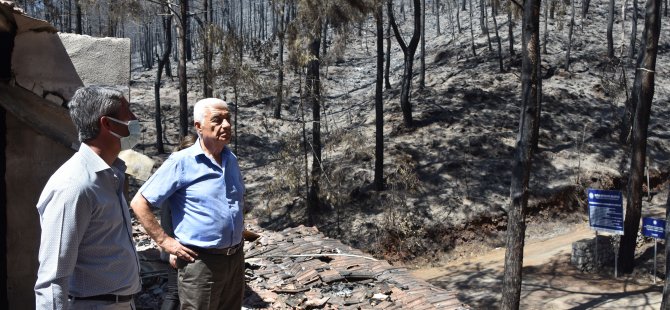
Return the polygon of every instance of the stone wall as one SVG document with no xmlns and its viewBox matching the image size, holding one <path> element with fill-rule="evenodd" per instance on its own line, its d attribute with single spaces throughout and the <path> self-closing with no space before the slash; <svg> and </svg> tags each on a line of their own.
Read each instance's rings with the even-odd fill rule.
<svg viewBox="0 0 670 310">
<path fill-rule="evenodd" d="M 597 238 L 597 261 L 596 258 L 596 238 L 584 239 L 574 242 L 572 245 L 571 264 L 581 271 L 584 272 L 595 272 L 600 268 L 604 266 L 613 266 L 615 259 L 615 254 L 611 236 L 599 235 Z"/>
</svg>

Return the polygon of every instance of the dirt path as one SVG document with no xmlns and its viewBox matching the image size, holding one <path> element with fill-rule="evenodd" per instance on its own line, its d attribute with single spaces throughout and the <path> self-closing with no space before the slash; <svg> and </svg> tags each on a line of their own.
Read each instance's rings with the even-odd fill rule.
<svg viewBox="0 0 670 310">
<path fill-rule="evenodd" d="M 525 246 L 521 305 L 521 309 L 659 309 L 662 296 L 662 282 L 658 279 L 656 285 L 652 284 L 651 275 L 640 274 L 614 279 L 613 275 L 601 275 L 581 273 L 570 265 L 571 243 L 577 240 L 594 237 L 593 233 L 584 223 L 573 226 L 569 233 L 557 236 L 546 240 L 530 242 Z M 498 306 L 500 296 L 502 275 L 504 267 L 504 249 L 500 248 L 474 258 L 451 262 L 442 267 L 418 269 L 413 274 L 438 286 L 458 292 L 459 299 L 477 309 L 492 309 Z"/>
</svg>

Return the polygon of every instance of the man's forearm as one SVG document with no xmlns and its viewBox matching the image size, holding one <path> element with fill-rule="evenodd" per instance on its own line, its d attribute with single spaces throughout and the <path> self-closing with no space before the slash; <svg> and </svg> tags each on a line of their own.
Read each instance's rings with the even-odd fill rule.
<svg viewBox="0 0 670 310">
<path fill-rule="evenodd" d="M 194 261 L 195 257 L 197 257 L 197 253 L 183 245 L 173 238 L 167 235 L 159 223 L 155 215 L 152 213 L 150 203 L 139 193 L 132 199 L 131 206 L 138 220 L 152 239 L 165 251 L 187 261 Z"/>
<path fill-rule="evenodd" d="M 165 240 L 165 239 L 169 237 L 162 228 L 158 221 L 156 217 L 151 210 L 150 205 L 146 199 L 138 193 L 131 202 L 131 206 L 138 220 L 152 239 L 160 246 Z"/>
</svg>

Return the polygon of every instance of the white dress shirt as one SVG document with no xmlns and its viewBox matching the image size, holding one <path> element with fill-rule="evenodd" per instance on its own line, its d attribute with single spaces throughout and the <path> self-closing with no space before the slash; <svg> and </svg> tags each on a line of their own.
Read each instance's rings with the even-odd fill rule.
<svg viewBox="0 0 670 310">
<path fill-rule="evenodd" d="M 68 305 L 68 296 L 85 297 L 105 294 L 130 295 L 140 292 L 139 262 L 132 239 L 131 221 L 127 203 L 123 193 L 125 164 L 118 158 L 110 168 L 87 144 L 82 143 L 79 150 L 51 176 L 40 197 L 37 205 L 42 231 L 39 258 L 38 278 L 35 287 L 36 309 L 66 309 Z"/>
</svg>

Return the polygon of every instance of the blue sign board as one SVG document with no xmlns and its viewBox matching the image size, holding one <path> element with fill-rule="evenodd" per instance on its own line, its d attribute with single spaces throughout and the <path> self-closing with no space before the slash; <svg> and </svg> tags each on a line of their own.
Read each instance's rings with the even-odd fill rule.
<svg viewBox="0 0 670 310">
<path fill-rule="evenodd" d="M 642 232 L 644 236 L 652 237 L 658 239 L 665 239 L 665 224 L 666 224 L 665 220 L 647 217 L 644 217 L 642 223 Z"/>
<path fill-rule="evenodd" d="M 623 213 L 623 208 L 622 195 L 621 191 L 604 190 L 588 189 L 587 191 L 589 210 L 589 223 L 591 228 L 597 231 L 601 231 L 621 235 L 624 233 L 623 224 L 624 220 Z"/>
</svg>

